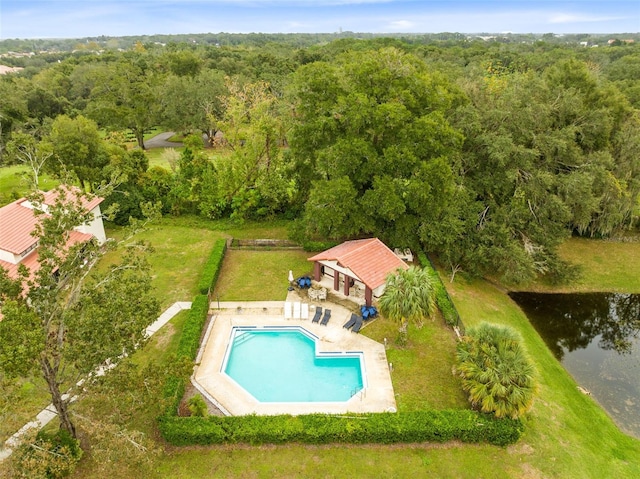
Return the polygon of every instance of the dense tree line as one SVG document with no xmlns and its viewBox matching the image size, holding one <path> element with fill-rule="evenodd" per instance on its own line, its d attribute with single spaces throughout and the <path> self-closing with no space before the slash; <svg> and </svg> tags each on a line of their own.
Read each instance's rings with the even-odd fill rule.
<svg viewBox="0 0 640 479">
<path fill-rule="evenodd" d="M 373 37 L 366 39 L 345 36 L 329 43 L 255 36 L 238 46 L 222 42 L 160 44 L 136 42 L 127 51 L 77 52 L 50 62 L 39 59 L 19 73 L 0 78 L 0 163 L 25 162 L 57 175 L 72 173 L 87 191 L 116 178 L 121 184 L 107 201 L 120 204 L 119 224 L 141 215 L 142 202 L 161 203 L 164 214 L 197 214 L 212 218 L 256 219 L 283 216 L 296 220 L 292 233 L 296 239 L 340 239 L 377 235 L 393 246 L 424 248 L 435 253 L 453 270 L 496 274 L 511 282 L 524 282 L 544 273 L 558 280 L 572 271 L 557 258 L 556 247 L 571 234 L 603 237 L 636 225 L 640 187 L 640 51 L 637 45 L 625 44 L 595 48 L 561 45 L 557 38 L 545 36 L 527 44 L 504 41 L 483 42 L 447 36 L 437 39 Z M 189 136 L 182 151 L 168 160 L 172 168 L 149 167 L 144 136 L 154 125 Z M 127 133 L 135 140 L 136 150 L 127 144 Z"/>
</svg>

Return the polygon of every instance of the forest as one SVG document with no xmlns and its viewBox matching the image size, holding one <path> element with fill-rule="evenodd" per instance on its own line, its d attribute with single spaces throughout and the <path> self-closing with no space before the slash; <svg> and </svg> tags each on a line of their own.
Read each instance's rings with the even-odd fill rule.
<svg viewBox="0 0 640 479">
<path fill-rule="evenodd" d="M 159 204 L 164 215 L 196 215 L 213 219 L 256 220 L 291 219 L 291 237 L 301 243 L 337 241 L 377 235 L 390 246 L 422 249 L 435 255 L 450 271 L 492 276 L 511 284 L 525 283 L 542 276 L 555 283 L 572 278 L 578 272 L 558 257 L 557 247 L 571 235 L 605 238 L 638 229 L 640 178 L 640 45 L 618 39 L 591 47 L 546 36 L 528 41 L 467 39 L 453 34 L 441 38 L 339 37 L 324 35 L 269 36 L 235 35 L 197 42 L 178 37 L 129 42 L 96 39 L 77 49 L 0 60 L 23 70 L 0 77 L 0 166 L 25 163 L 33 172 L 72 178 L 88 192 L 106 181 L 120 183 L 105 203 L 119 205 L 111 220 L 120 225 L 142 215 L 144 203 Z M 185 147 L 163 153 L 162 164 L 151 157 L 144 140 L 152 130 L 174 132 Z"/>
</svg>

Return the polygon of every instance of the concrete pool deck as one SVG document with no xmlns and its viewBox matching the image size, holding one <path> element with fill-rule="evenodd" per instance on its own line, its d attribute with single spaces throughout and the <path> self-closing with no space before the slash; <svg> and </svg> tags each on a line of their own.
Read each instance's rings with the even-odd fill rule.
<svg viewBox="0 0 640 479">
<path fill-rule="evenodd" d="M 284 319 L 284 301 L 274 302 L 262 302 L 222 303 L 212 302 L 210 306 L 213 316 L 205 335 L 199 356 L 199 363 L 194 370 L 192 380 L 195 387 L 224 412 L 231 415 L 242 415 L 255 414 L 262 415 L 328 413 L 334 414 L 396 411 L 396 404 L 385 349 L 383 345 L 371 339 L 343 328 L 343 324 L 349 319 L 351 312 L 342 306 L 328 302 L 322 304 L 323 310 L 328 307 L 332 312 L 328 326 L 322 326 L 307 319 Z M 364 361 L 364 373 L 366 377 L 366 388 L 345 402 L 321 403 L 260 403 L 221 370 L 233 328 L 238 326 L 275 327 L 290 326 L 303 328 L 317 337 L 317 352 L 362 352 Z M 310 304 L 310 319 L 316 306 Z"/>
</svg>

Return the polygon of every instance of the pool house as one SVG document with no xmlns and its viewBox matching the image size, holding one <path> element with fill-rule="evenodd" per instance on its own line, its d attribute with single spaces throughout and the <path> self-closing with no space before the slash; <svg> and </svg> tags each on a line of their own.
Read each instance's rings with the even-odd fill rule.
<svg viewBox="0 0 640 479">
<path fill-rule="evenodd" d="M 357 301 L 362 298 L 367 306 L 371 306 L 374 298 L 380 297 L 384 291 L 387 276 L 399 269 L 407 269 L 408 265 L 381 241 L 377 238 L 347 241 L 307 259 L 314 263 L 313 272 L 313 279 L 318 282 Z"/>
</svg>

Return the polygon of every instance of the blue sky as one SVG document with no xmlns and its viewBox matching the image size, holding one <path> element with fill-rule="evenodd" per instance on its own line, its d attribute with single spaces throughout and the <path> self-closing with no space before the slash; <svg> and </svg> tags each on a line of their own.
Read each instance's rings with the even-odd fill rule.
<svg viewBox="0 0 640 479">
<path fill-rule="evenodd" d="M 640 0 L 589 0 L 575 1 L 553 0 L 425 0 L 128 0 L 0 0 L 0 39 L 15 38 L 72 38 L 103 35 L 109 36 L 221 32 L 245 33 L 262 32 L 302 33 L 347 31 L 383 33 L 416 32 L 420 33 L 447 32 L 476 33 L 480 32 L 547 33 L 605 33 L 640 32 Z"/>
</svg>

